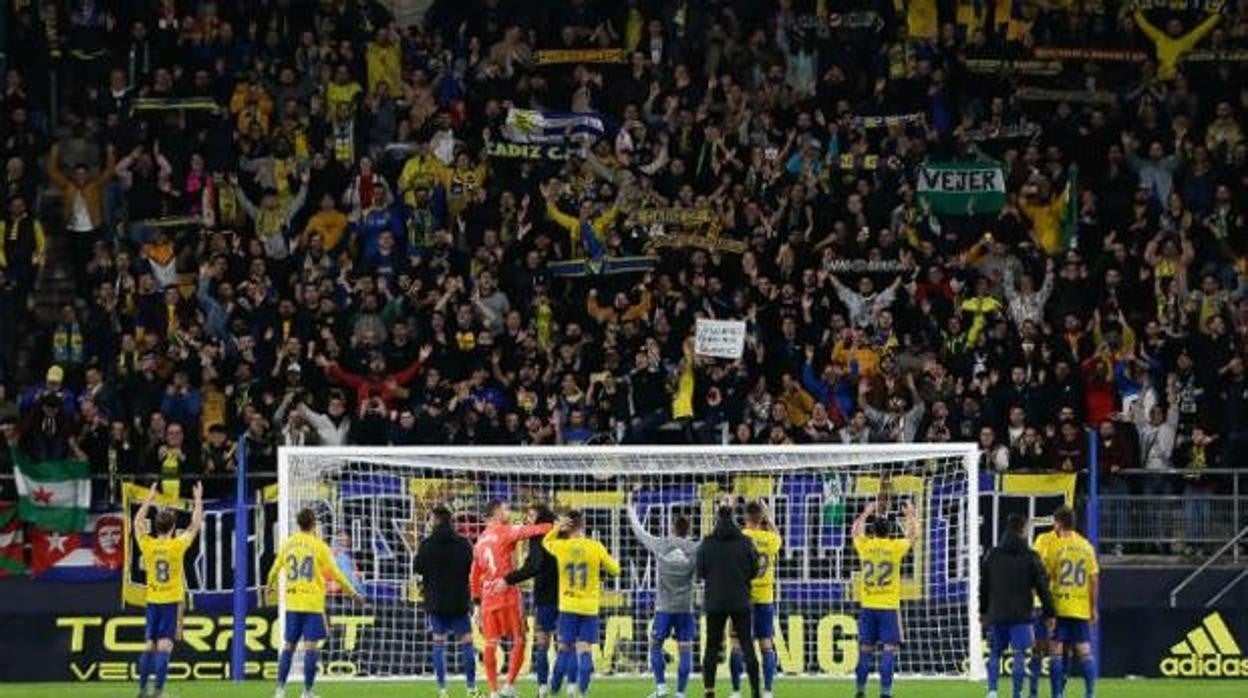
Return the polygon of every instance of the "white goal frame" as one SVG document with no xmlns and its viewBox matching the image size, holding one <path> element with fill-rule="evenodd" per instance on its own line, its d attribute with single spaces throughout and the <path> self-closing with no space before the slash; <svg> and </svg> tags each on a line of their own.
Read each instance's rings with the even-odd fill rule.
<svg viewBox="0 0 1248 698">
<path fill-rule="evenodd" d="M 756 457 L 772 454 L 783 455 L 835 456 L 848 464 L 912 460 L 924 457 L 960 459 L 967 480 L 966 543 L 973 557 L 981 551 L 980 520 L 980 448 L 973 441 L 937 444 L 808 444 L 776 446 L 760 445 L 634 446 L 391 446 L 279 447 L 277 456 L 279 544 L 289 536 L 292 518 L 289 513 L 293 460 L 301 456 L 331 459 L 335 458 L 400 463 L 424 458 L 447 459 L 437 467 L 451 471 L 470 471 L 474 469 L 462 461 L 477 457 L 520 457 L 525 459 L 526 471 L 534 473 L 566 473 L 566 469 L 552 468 L 552 460 L 579 456 L 594 457 L 597 466 L 591 474 L 636 476 L 671 472 L 659 468 L 603 467 L 603 456 L 694 456 L 712 453 L 719 457 L 736 455 Z M 981 575 L 980 559 L 967 560 L 968 667 L 965 673 L 940 675 L 928 674 L 905 675 L 906 680 L 949 681 L 982 681 L 986 675 L 984 641 L 978 593 Z M 423 677 L 368 677 L 366 681 L 419 680 Z M 829 678 L 813 674 L 785 676 L 785 681 Z M 279 594 L 279 624 L 285 616 L 284 594 Z M 637 677 L 633 675 L 599 675 L 596 680 Z M 285 579 L 283 574 L 279 579 L 279 588 L 284 591 Z M 742 472 L 753 472 L 758 469 L 742 467 Z M 777 472 L 798 469 L 781 467 Z M 738 469 L 731 467 L 722 472 L 732 472 Z"/>
</svg>

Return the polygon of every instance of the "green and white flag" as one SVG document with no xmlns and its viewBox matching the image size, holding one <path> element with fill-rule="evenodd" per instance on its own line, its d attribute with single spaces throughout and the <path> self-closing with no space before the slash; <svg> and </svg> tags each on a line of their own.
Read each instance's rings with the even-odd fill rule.
<svg viewBox="0 0 1248 698">
<path fill-rule="evenodd" d="M 998 164 L 990 162 L 947 162 L 943 163 L 927 163 L 919 168 L 917 191 L 921 200 L 927 203 L 933 213 L 941 215 L 970 215 L 998 213 L 1005 205 L 1006 197 L 1004 172 Z"/>
<path fill-rule="evenodd" d="M 81 531 L 85 526 L 91 495 L 91 486 L 88 463 L 80 460 L 54 460 L 38 462 L 33 461 L 19 449 L 12 449 L 19 500 L 18 505 L 18 517 L 26 522 L 57 532 Z"/>
</svg>

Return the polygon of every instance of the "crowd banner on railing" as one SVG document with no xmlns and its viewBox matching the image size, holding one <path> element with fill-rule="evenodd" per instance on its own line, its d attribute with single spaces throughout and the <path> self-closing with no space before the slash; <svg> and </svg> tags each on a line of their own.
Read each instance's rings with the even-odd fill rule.
<svg viewBox="0 0 1248 698">
<path fill-rule="evenodd" d="M 53 531 L 74 532 L 82 530 L 85 525 L 91 501 L 91 489 L 89 465 L 86 461 L 73 459 L 41 460 L 32 459 L 17 447 L 10 450 L 13 462 L 18 498 L 18 517 L 25 522 Z"/>
<path fill-rule="evenodd" d="M 194 609 L 228 611 L 232 608 L 233 578 L 235 556 L 231 554 L 231 546 L 238 520 L 234 500 L 212 500 L 205 502 L 205 521 L 200 535 L 187 554 L 185 574 L 190 608 Z M 247 503 L 247 516 L 258 525 L 244 557 L 253 579 L 262 579 L 271 562 L 276 546 L 277 491 L 274 485 L 252 495 Z M 146 589 L 140 558 L 130 530 L 130 521 L 147 494 L 147 490 L 134 484 L 123 485 L 124 541 L 124 563 L 121 589 L 123 603 L 133 606 L 144 606 Z M 156 504 L 176 511 L 178 529 L 189 523 L 190 511 L 189 502 L 157 494 Z M 254 585 L 245 588 L 249 598 L 254 598 L 255 589 Z"/>
<path fill-rule="evenodd" d="M 590 63 L 604 63 L 617 64 L 626 62 L 626 54 L 623 48 L 607 48 L 605 49 L 547 49 L 539 50 L 534 53 L 534 62 L 539 65 Z"/>
<path fill-rule="evenodd" d="M 996 162 L 928 162 L 919 169 L 917 191 L 920 197 L 930 205 L 933 212 L 945 215 L 997 214 L 1004 206 L 1006 195 L 1004 172 Z"/>
<path fill-rule="evenodd" d="M 24 534 L 24 525 L 17 516 L 17 505 L 12 502 L 0 502 L 0 578 L 27 573 L 28 568 L 24 556 L 25 539 Z"/>
</svg>

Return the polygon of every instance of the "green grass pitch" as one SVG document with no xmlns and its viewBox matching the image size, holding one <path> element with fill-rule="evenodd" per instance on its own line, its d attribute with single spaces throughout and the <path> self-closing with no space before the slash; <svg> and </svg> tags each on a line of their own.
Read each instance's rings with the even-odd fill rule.
<svg viewBox="0 0 1248 698">
<path fill-rule="evenodd" d="M 1243 698 L 1247 695 L 1244 681 L 1143 680 L 1105 680 L 1098 683 L 1097 698 Z M 65 683 L 44 683 L 40 684 L 0 684 L 0 698 L 97 698 L 130 697 L 136 693 L 132 684 L 108 683 L 79 684 Z M 319 698 L 435 698 L 436 692 L 431 683 L 376 682 L 372 683 L 325 682 L 316 687 Z M 166 695 L 170 698 L 270 698 L 273 694 L 273 685 L 265 682 L 249 682 L 241 685 L 226 683 L 188 683 L 170 683 Z M 894 685 L 894 698 L 982 698 L 986 692 L 983 685 L 952 681 L 902 681 Z M 777 680 L 775 698 L 853 698 L 853 684 L 844 680 Z M 653 686 L 645 680 L 618 680 L 605 678 L 596 682 L 590 692 L 590 698 L 647 698 Z M 1083 698 L 1082 683 L 1075 682 L 1066 688 L 1069 698 Z M 521 684 L 520 698 L 534 698 L 536 692 L 531 684 Z M 464 690 L 461 683 L 451 685 L 450 698 L 463 698 Z M 701 698 L 700 681 L 692 681 L 689 693 L 690 698 Z M 292 683 L 287 690 L 288 698 L 298 698 L 301 687 Z M 878 686 L 873 683 L 866 694 L 871 698 L 878 696 Z M 718 695 L 728 697 L 726 686 L 720 685 Z M 1042 687 L 1041 696 L 1048 696 L 1047 684 Z M 1002 681 L 1002 687 L 1008 687 L 1008 681 Z M 1007 688 L 1000 695 L 1009 696 Z"/>
</svg>

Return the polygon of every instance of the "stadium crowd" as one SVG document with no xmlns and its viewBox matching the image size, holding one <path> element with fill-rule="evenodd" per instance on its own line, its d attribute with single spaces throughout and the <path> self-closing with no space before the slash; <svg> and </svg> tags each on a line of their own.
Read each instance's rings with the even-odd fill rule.
<svg viewBox="0 0 1248 698">
<path fill-rule="evenodd" d="M 1208 493 L 1225 484 L 1201 469 L 1242 462 L 1248 452 L 1248 283 L 1247 2 L 1104 3 L 1099 1 L 709 0 L 435 1 L 420 23 L 400 25 L 383 3 L 366 0 L 153 0 L 123 3 L 7 1 L 2 118 L 4 186 L 0 371 L 5 425 L 33 458 L 87 457 L 100 474 L 230 473 L 237 440 L 246 439 L 253 470 L 272 470 L 278 444 L 841 443 L 979 441 L 992 471 L 1087 471 L 1089 428 L 1099 432 L 1102 479 L 1110 492 Z M 923 163 L 999 162 L 1006 199 L 998 206 L 939 212 L 917 192 Z M 735 361 L 695 355 L 692 337 L 697 317 L 747 321 L 745 356 Z M 516 138 L 513 108 L 573 118 L 560 146 L 504 147 Z M 32 302 L 50 269 L 60 266 L 77 282 L 78 298 L 41 324 Z M 1035 47 L 1102 48 L 1109 58 L 1086 51 L 1040 61 Z M 577 276 L 552 273 L 550 263 L 589 257 Z M 616 260 L 639 257 L 640 271 L 607 274 Z M 1155 468 L 1155 478 L 1116 478 L 1120 468 Z M 19 367 L 19 344 L 37 333 L 37 350 Z M 66 239 L 64 259 L 49 258 L 56 236 Z M 1199 47 L 1216 59 L 1183 61 Z"/>
</svg>

